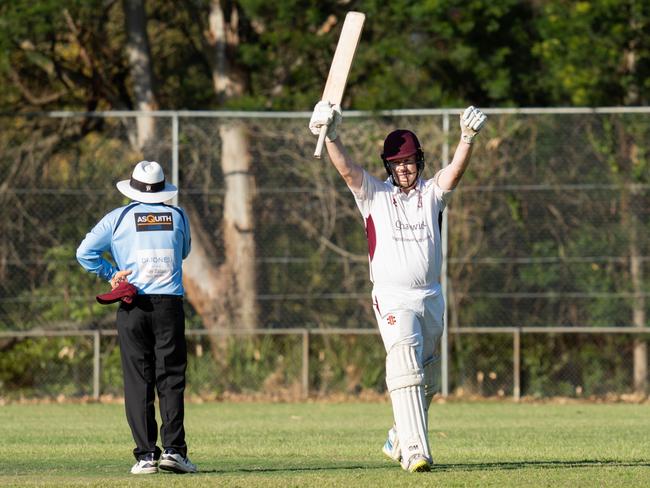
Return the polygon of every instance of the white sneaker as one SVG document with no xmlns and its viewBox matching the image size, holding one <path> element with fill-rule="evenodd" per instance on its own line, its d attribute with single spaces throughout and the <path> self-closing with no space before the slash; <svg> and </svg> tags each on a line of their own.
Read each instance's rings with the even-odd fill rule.
<svg viewBox="0 0 650 488">
<path fill-rule="evenodd" d="M 173 449 L 165 449 L 164 453 L 162 454 L 159 466 L 161 470 L 169 471 L 180 474 L 189 473 L 197 473 L 197 466 L 191 462 L 187 457 L 184 457 Z"/>
<path fill-rule="evenodd" d="M 392 460 L 399 462 L 401 461 L 401 450 L 396 430 L 395 430 L 394 426 L 389 429 L 387 438 L 382 450 L 385 455 Z"/>
<path fill-rule="evenodd" d="M 153 474 L 158 472 L 158 463 L 155 459 L 153 453 L 151 453 L 138 460 L 131 469 L 131 474 Z"/>
<path fill-rule="evenodd" d="M 402 465 L 403 469 L 407 471 L 412 473 L 419 472 L 431 472 L 431 461 L 424 456 L 419 454 L 414 454 L 405 465 L 403 462 Z"/>
</svg>

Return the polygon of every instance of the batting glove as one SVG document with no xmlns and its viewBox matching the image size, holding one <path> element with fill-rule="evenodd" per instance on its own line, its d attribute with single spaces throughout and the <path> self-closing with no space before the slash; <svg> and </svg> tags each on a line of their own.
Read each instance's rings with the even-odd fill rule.
<svg viewBox="0 0 650 488">
<path fill-rule="evenodd" d="M 460 117 L 461 139 L 468 144 L 472 144 L 474 138 L 485 124 L 487 117 L 477 108 L 473 106 L 469 106 Z"/>
<path fill-rule="evenodd" d="M 309 124 L 309 128 L 314 135 L 319 135 L 322 127 L 327 125 L 327 131 L 326 136 L 329 141 L 334 141 L 337 137 L 337 127 L 342 121 L 342 113 L 339 105 L 332 105 L 326 101 L 321 101 L 316 104 L 311 118 Z"/>
</svg>

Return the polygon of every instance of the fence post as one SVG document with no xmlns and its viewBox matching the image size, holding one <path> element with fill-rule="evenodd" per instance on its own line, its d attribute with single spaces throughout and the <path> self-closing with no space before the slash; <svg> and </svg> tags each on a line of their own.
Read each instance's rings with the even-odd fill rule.
<svg viewBox="0 0 650 488">
<path fill-rule="evenodd" d="M 448 354 L 448 327 L 449 325 L 448 314 L 448 231 L 447 212 L 443 212 L 442 219 L 441 237 L 442 253 L 441 278 L 441 286 L 445 304 L 443 320 L 444 321 L 443 334 L 441 340 L 441 393 L 443 397 L 449 396 L 449 378 L 448 365 L 449 361 Z M 445 112 L 443 116 L 443 130 L 442 165 L 444 169 L 449 163 L 449 113 Z"/>
<path fill-rule="evenodd" d="M 179 183 L 179 134 L 178 113 L 174 112 L 172 119 L 172 175 L 171 173 L 172 184 L 178 187 Z M 178 205 L 178 195 L 175 195 L 172 200 L 173 205 Z"/>
<path fill-rule="evenodd" d="M 101 371 L 100 350 L 101 334 L 100 330 L 95 330 L 93 334 L 93 344 L 94 348 L 93 361 L 93 397 L 95 400 L 99 400 L 100 394 L 100 381 Z"/>
<path fill-rule="evenodd" d="M 519 402 L 521 392 L 520 388 L 521 372 L 521 328 L 517 327 L 513 334 L 513 365 L 514 373 L 513 371 L 514 379 L 513 396 L 515 401 Z"/>
<path fill-rule="evenodd" d="M 303 329 L 302 336 L 303 336 L 302 345 L 302 395 L 304 399 L 308 398 L 309 392 L 309 329 Z"/>
</svg>

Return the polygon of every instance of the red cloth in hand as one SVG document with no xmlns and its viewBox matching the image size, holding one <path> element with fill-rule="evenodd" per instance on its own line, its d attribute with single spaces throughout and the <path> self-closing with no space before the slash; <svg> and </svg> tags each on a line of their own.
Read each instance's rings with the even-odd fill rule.
<svg viewBox="0 0 650 488">
<path fill-rule="evenodd" d="M 137 295 L 137 287 L 126 281 L 122 281 L 116 288 L 109 292 L 95 296 L 97 300 L 100 304 L 110 304 L 121 300 L 125 303 L 129 304 L 133 302 L 133 298 Z"/>
</svg>

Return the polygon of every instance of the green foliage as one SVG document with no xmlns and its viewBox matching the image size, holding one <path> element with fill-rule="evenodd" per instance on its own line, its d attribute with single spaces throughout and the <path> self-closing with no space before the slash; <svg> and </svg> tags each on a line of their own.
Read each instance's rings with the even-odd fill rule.
<svg viewBox="0 0 650 488">
<path fill-rule="evenodd" d="M 620 389 L 629 389 L 632 374 L 630 365 L 626 364 L 625 357 L 630 351 L 632 342 L 631 337 L 619 336 L 611 336 L 593 337 L 577 335 L 575 339 L 570 336 L 542 336 L 526 335 L 523 340 L 522 352 L 524 377 L 522 381 L 522 392 L 533 397 L 555 396 L 580 397 L 591 397 L 604 396 Z"/>
<path fill-rule="evenodd" d="M 360 109 L 462 106 L 469 102 L 483 106 L 644 104 L 648 100 L 650 60 L 649 35 L 650 7 L 643 2 L 598 0 L 594 2 L 464 1 L 395 1 L 359 0 L 351 3 L 286 0 L 271 2 L 242 0 L 221 5 L 228 28 L 234 29 L 227 54 L 229 73 L 244 89 L 220 100 L 214 92 L 210 67 L 214 57 L 207 32 L 211 1 L 172 2 L 150 1 L 146 4 L 158 104 L 165 109 L 237 108 L 242 109 L 309 109 L 321 93 L 346 11 L 361 10 L 367 17 L 362 39 L 349 80 L 345 105 Z M 14 112 L 28 106 L 79 109 L 134 107 L 123 50 L 125 40 L 123 13 L 119 2 L 79 1 L 22 1 L 0 3 L 0 70 L 9 89 L 0 94 L 0 107 Z"/>
<path fill-rule="evenodd" d="M 450 392 L 455 393 L 461 396 L 465 395 L 496 396 L 503 397 L 512 395 L 513 382 L 511 358 L 512 342 L 512 336 L 508 334 L 500 335 L 481 335 L 471 336 L 463 334 L 450 334 L 450 349 L 455 357 L 454 366 L 450 372 Z"/>
<path fill-rule="evenodd" d="M 648 79 L 650 67 L 648 32 L 650 28 L 650 7 L 647 2 L 598 0 L 587 2 L 545 2 L 535 24 L 540 34 L 540 38 L 531 51 L 542 60 L 545 69 L 540 72 L 540 78 L 553 103 L 563 105 L 609 106 L 614 105 L 647 105 L 650 86 Z"/>
<path fill-rule="evenodd" d="M 375 1 L 361 2 L 359 9 L 367 13 L 367 27 L 355 66 L 360 78 L 354 78 L 350 91 L 357 107 L 368 109 L 407 107 L 430 107 L 463 106 L 470 100 L 477 104 L 490 105 L 530 104 L 534 101 L 537 63 L 529 55 L 527 47 L 535 41 L 535 33 L 529 28 L 534 11 L 527 2 L 508 1 L 495 3 L 487 1 L 459 2 L 454 0 L 443 2 L 392 2 L 388 5 Z"/>
<path fill-rule="evenodd" d="M 9 89 L 0 94 L 0 109 L 19 113 L 27 108 L 50 106 L 60 109 L 93 109 L 120 106 L 117 94 L 124 89 L 124 68 L 121 51 L 123 39 L 121 19 L 111 17 L 116 12 L 109 5 L 99 0 L 32 1 L 21 0 L 0 3 L 0 54 L 0 79 Z"/>
<path fill-rule="evenodd" d="M 16 341 L 11 348 L 5 346 L 0 358 L 0 395 L 4 397 L 57 397 L 61 395 L 65 397 L 89 395 L 92 393 L 92 369 L 87 366 L 92 363 L 92 340 L 72 337 L 70 338 L 29 338 Z"/>
<path fill-rule="evenodd" d="M 272 397 L 287 398 L 300 398 L 302 394 L 302 334 L 289 335 L 234 336 L 212 344 L 206 336 L 188 336 L 187 395 L 216 399 L 226 394 L 239 393 L 249 395 L 261 394 Z M 24 396 L 56 397 L 60 395 L 72 398 L 90 395 L 92 391 L 93 347 L 91 339 L 70 337 L 26 339 L 3 345 L 3 353 L 0 357 L 0 397 L 13 398 Z M 384 377 L 384 353 L 381 341 L 378 336 L 372 334 L 365 336 L 331 336 L 311 335 L 309 356 L 310 366 L 309 388 L 313 395 L 326 395 L 344 393 L 355 395 L 364 392 L 383 392 L 385 388 Z M 103 336 L 101 340 L 101 371 L 100 386 L 102 395 L 123 396 L 123 382 L 118 343 L 116 336 Z"/>
<path fill-rule="evenodd" d="M 324 335 L 319 337 L 312 336 L 311 343 L 312 358 L 310 384 L 313 390 L 324 395 L 343 392 L 350 394 L 356 394 L 364 391 L 374 391 L 381 392 L 385 390 L 385 353 L 379 336 L 372 335 L 362 336 L 328 336 Z"/>
<path fill-rule="evenodd" d="M 123 374 L 121 364 L 121 358 L 118 340 L 117 336 L 107 337 L 102 336 L 101 342 L 100 365 L 101 369 L 100 382 L 100 393 L 103 395 L 111 395 L 119 397 L 123 397 L 124 393 L 123 384 Z M 90 368 L 89 363 L 85 367 Z"/>
</svg>

